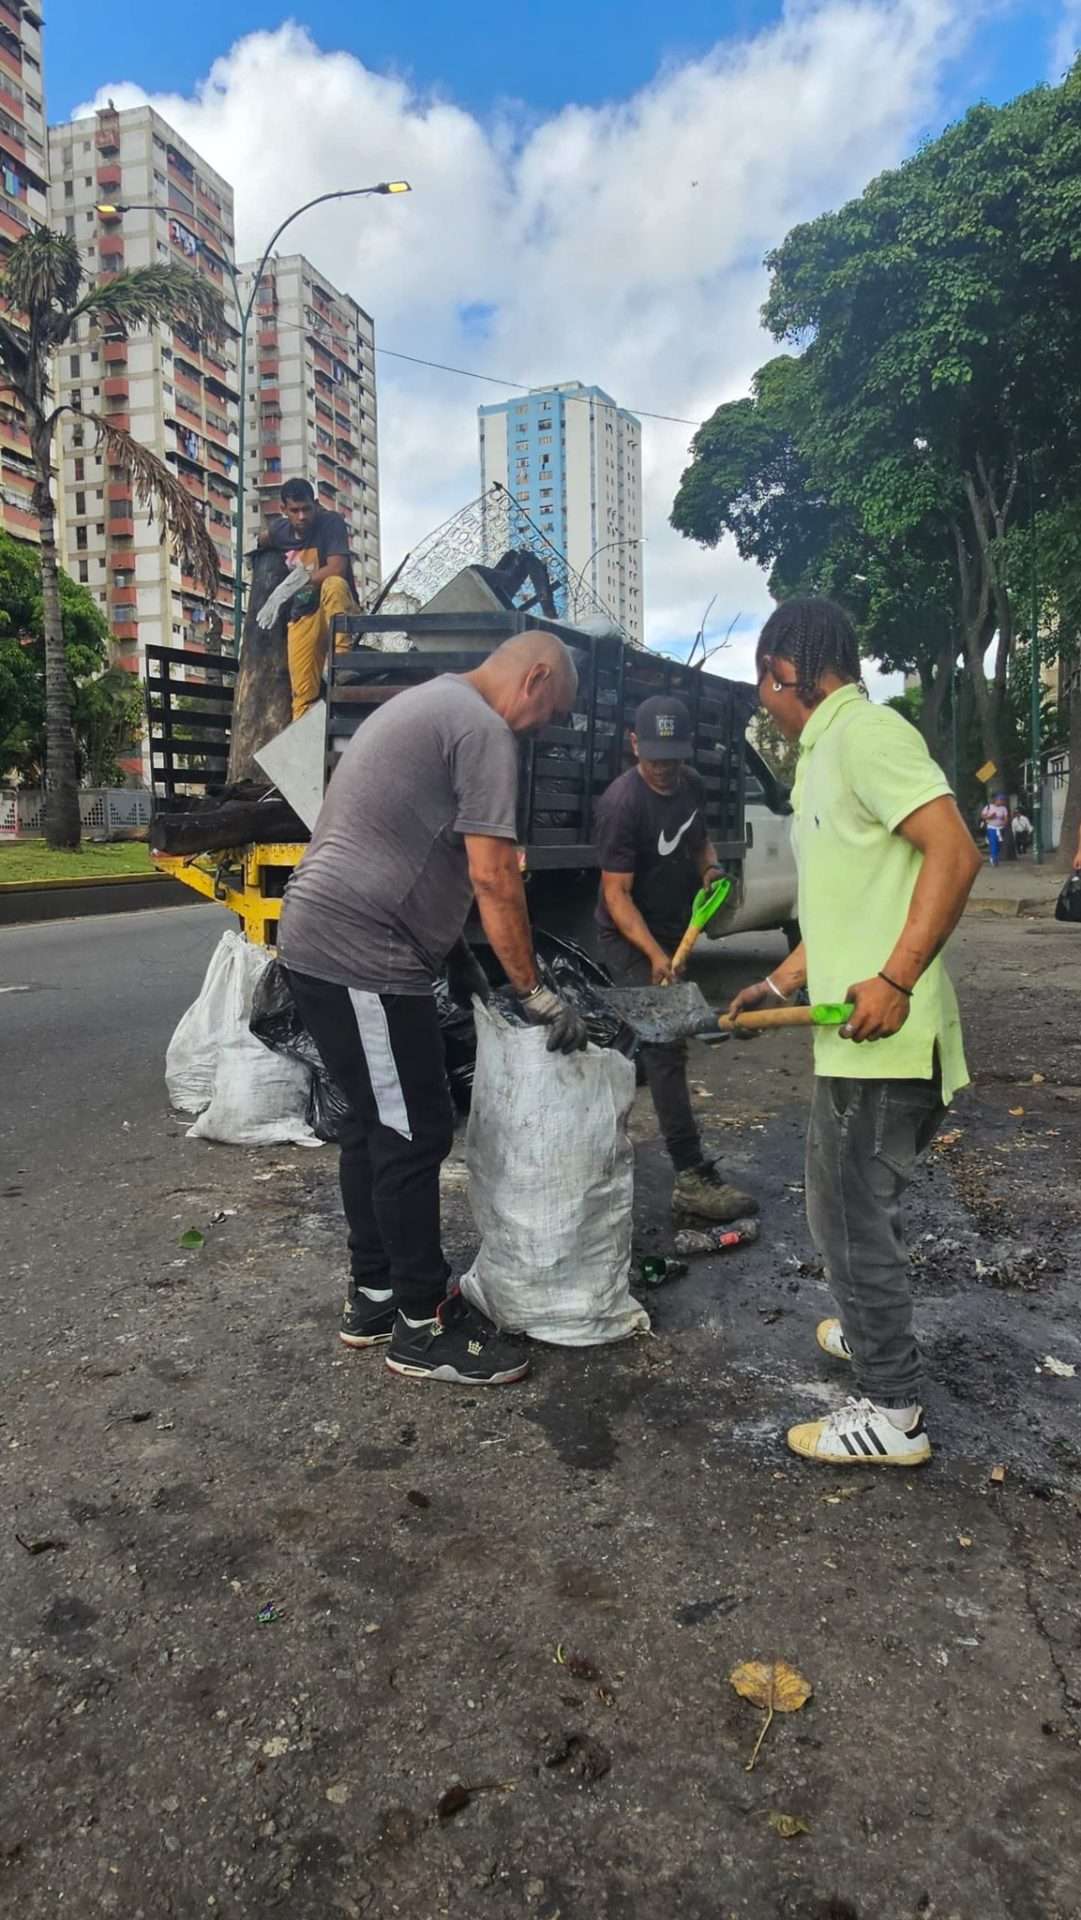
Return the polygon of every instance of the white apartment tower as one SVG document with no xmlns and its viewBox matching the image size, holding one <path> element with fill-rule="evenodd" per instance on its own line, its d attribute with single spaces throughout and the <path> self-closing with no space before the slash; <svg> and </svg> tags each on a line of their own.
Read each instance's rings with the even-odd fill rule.
<svg viewBox="0 0 1081 1920">
<path fill-rule="evenodd" d="M 34 224 L 48 224 L 48 165 L 43 89 L 41 15 L 36 7 L 13 0 L 0 0 L 0 260 Z M 0 525 L 14 537 L 38 543 L 40 530 L 33 508 L 34 475 L 29 443 L 21 412 L 9 393 L 0 393 Z"/>
<path fill-rule="evenodd" d="M 238 403 L 236 338 L 212 346 L 181 326 L 137 332 L 129 340 L 85 320 L 57 358 L 55 378 L 59 398 L 86 412 L 104 413 L 170 465 L 204 512 L 222 563 L 217 608 L 209 607 L 201 584 L 181 571 L 160 531 L 134 501 L 130 481 L 95 449 L 94 431 L 65 414 L 57 450 L 59 527 L 63 565 L 94 592 L 109 620 L 118 665 L 140 672 L 146 644 L 232 649 Z M 95 280 L 125 269 L 167 262 L 181 263 L 204 274 L 223 294 L 230 323 L 238 317 L 223 260 L 233 261 L 233 192 L 226 182 L 149 106 L 120 111 L 111 109 L 49 130 L 52 225 L 76 238 L 87 275 Z"/>
<path fill-rule="evenodd" d="M 246 529 L 250 546 L 269 518 L 280 511 L 279 489 L 287 478 L 308 479 L 321 506 L 342 513 L 349 528 L 358 590 L 362 603 L 369 599 L 380 582 L 377 426 L 373 319 L 349 296 L 340 292 L 303 255 L 275 256 L 266 265 L 258 288 L 248 341 Z M 254 263 L 241 269 L 242 296 L 246 305 L 257 269 Z"/>
<path fill-rule="evenodd" d="M 533 390 L 518 399 L 478 408 L 482 490 L 499 481 L 567 560 L 570 569 L 618 619 L 632 643 L 641 644 L 643 635 L 641 539 L 642 499 L 640 422 L 598 387 L 575 381 Z M 561 610 L 574 617 L 574 605 Z"/>
</svg>

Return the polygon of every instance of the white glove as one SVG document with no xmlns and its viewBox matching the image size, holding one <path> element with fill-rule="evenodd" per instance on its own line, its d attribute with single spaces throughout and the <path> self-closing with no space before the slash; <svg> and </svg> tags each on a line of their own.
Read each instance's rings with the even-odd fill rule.
<svg viewBox="0 0 1081 1920">
<path fill-rule="evenodd" d="M 269 630 L 273 625 L 282 607 L 299 591 L 310 584 L 310 575 L 307 568 L 298 563 L 268 597 L 256 616 L 256 622 L 262 630 Z"/>
</svg>

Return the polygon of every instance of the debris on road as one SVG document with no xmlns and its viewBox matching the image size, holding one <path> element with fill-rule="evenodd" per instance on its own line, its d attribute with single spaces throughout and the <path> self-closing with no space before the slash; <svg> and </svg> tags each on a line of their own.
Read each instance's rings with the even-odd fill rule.
<svg viewBox="0 0 1081 1920">
<path fill-rule="evenodd" d="M 1058 1359 L 1051 1355 L 1046 1355 L 1041 1365 L 1037 1364 L 1036 1371 L 1052 1375 L 1058 1378 L 1075 1378 L 1077 1369 L 1075 1365 Z"/>
<path fill-rule="evenodd" d="M 274 1603 L 266 1603 L 258 1609 L 256 1618 L 258 1626 L 264 1626 L 276 1623 L 284 1617 L 285 1609 L 278 1606 Z"/>
<path fill-rule="evenodd" d="M 46 1538 L 27 1539 L 16 1531 L 14 1536 L 17 1543 L 32 1555 L 38 1555 L 53 1551 L 62 1552 L 67 1550 L 67 1542 L 61 1539 L 45 1537 Z"/>
<path fill-rule="evenodd" d="M 441 1820 L 450 1819 L 469 1806 L 474 1796 L 485 1792 L 512 1792 L 516 1784 L 515 1780 L 505 1781 L 492 1780 L 466 1784 L 455 1781 L 440 1797 L 436 1806 L 437 1817 Z"/>
<path fill-rule="evenodd" d="M 798 1816 L 771 1809 L 767 1814 L 768 1825 L 780 1836 L 787 1839 L 803 1834 L 808 1834 L 811 1830 L 807 1822 Z"/>
<path fill-rule="evenodd" d="M 544 1764 L 549 1769 L 566 1769 L 568 1773 L 576 1775 L 584 1785 L 595 1783 L 607 1775 L 611 1767 L 611 1755 L 606 1748 L 590 1736 L 579 1732 L 568 1732 L 558 1738 L 545 1753 Z"/>
<path fill-rule="evenodd" d="M 735 1222 L 728 1226 L 705 1229 L 686 1229 L 677 1232 L 674 1237 L 674 1246 L 677 1254 L 688 1255 L 731 1250 L 754 1243 L 759 1238 L 759 1223 L 752 1218 Z"/>
<path fill-rule="evenodd" d="M 1005 1481 L 1007 1471 L 1005 1465 L 997 1464 L 991 1469 L 989 1477 L 991 1483 L 997 1485 L 1002 1485 Z"/>
<path fill-rule="evenodd" d="M 205 1245 L 205 1236 L 200 1230 L 194 1227 L 189 1227 L 178 1238 L 178 1246 L 186 1250 L 199 1250 Z"/>
<path fill-rule="evenodd" d="M 672 1259 L 662 1256 L 650 1256 L 641 1260 L 639 1271 L 641 1282 L 646 1286 L 655 1287 L 673 1282 L 686 1276 L 688 1269 L 686 1262 Z"/>
</svg>

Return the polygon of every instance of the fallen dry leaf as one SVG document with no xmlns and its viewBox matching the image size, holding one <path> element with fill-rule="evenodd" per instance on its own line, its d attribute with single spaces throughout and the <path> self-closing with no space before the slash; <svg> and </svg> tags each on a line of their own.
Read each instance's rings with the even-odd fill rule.
<svg viewBox="0 0 1081 1920">
<path fill-rule="evenodd" d="M 1023 1116 L 1025 1111 L 1023 1107 L 1016 1107 L 1008 1110 L 1011 1117 L 1019 1117 Z"/>
<path fill-rule="evenodd" d="M 1032 1075 L 1030 1084 L 1037 1085 L 1044 1084 L 1045 1080 L 1045 1075 L 1035 1071 Z"/>
<path fill-rule="evenodd" d="M 782 1660 L 770 1663 L 758 1662 L 741 1662 L 730 1672 L 729 1681 L 738 1694 L 765 1710 L 765 1718 L 745 1771 L 750 1772 L 755 1767 L 763 1741 L 776 1712 L 792 1712 L 801 1709 L 813 1692 L 812 1686 L 798 1670 Z"/>
<path fill-rule="evenodd" d="M 964 1534 L 957 1535 L 957 1544 L 963 1549 L 971 1548 L 973 1541 L 971 1536 Z"/>
<path fill-rule="evenodd" d="M 782 1837 L 787 1839 L 811 1832 L 808 1823 L 798 1816 L 773 1810 L 767 1813 L 767 1820 L 770 1827 Z"/>
<path fill-rule="evenodd" d="M 934 1142 L 935 1148 L 940 1150 L 955 1145 L 962 1136 L 962 1129 L 954 1129 L 948 1132 L 939 1134 Z"/>
<path fill-rule="evenodd" d="M 730 1683 L 739 1695 L 764 1709 L 787 1713 L 800 1709 L 812 1695 L 813 1687 L 799 1671 L 784 1661 L 768 1663 L 752 1661 L 738 1664 L 729 1675 Z"/>
<path fill-rule="evenodd" d="M 1000 1485 L 1004 1483 L 1006 1476 L 1006 1467 L 1001 1464 L 996 1464 L 992 1469 L 989 1476 L 990 1480 L 993 1484 Z"/>
</svg>

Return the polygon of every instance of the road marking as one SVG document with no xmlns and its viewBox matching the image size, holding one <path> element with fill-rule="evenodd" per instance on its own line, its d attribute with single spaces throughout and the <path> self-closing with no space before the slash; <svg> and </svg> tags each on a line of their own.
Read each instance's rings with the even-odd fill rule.
<svg viewBox="0 0 1081 1920">
<path fill-rule="evenodd" d="M 9 986 L 0 986 L 0 993 L 15 993 L 28 992 L 33 990 L 31 985 L 11 985 Z"/>
</svg>

